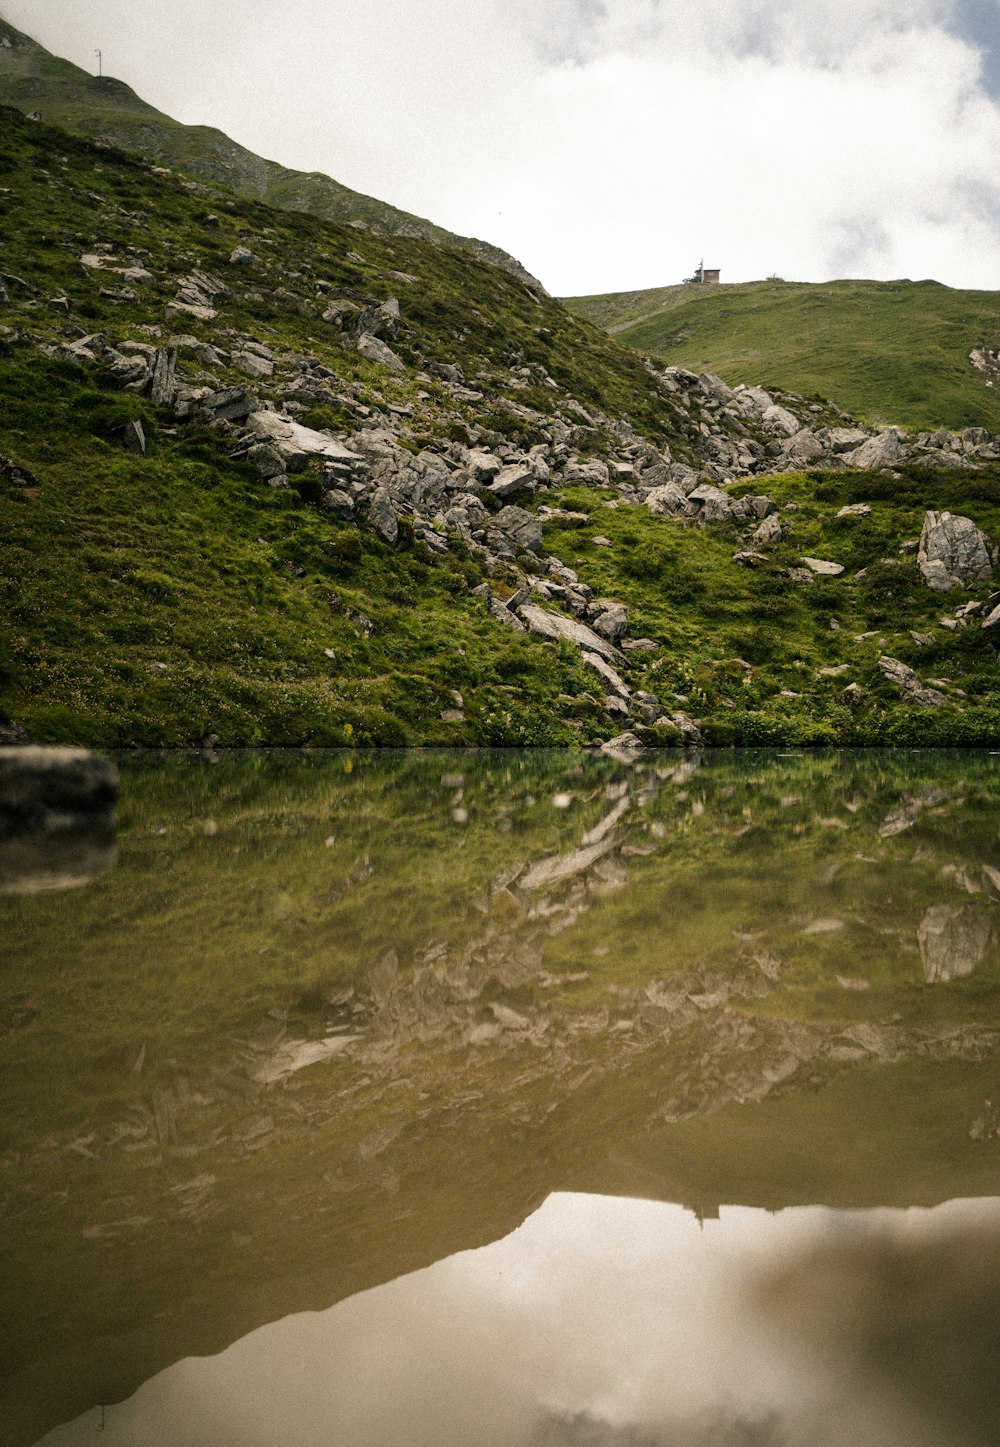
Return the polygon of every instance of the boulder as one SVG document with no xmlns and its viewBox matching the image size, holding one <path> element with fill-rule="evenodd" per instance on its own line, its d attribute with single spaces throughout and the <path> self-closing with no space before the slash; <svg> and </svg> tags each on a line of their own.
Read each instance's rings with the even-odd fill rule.
<svg viewBox="0 0 1000 1447">
<path fill-rule="evenodd" d="M 369 332 L 361 332 L 356 341 L 356 350 L 368 360 L 391 369 L 400 371 L 405 370 L 405 364 L 391 349 L 386 343 Z"/>
<path fill-rule="evenodd" d="M 177 393 L 176 372 L 177 353 L 175 349 L 161 348 L 156 349 L 149 385 L 149 398 L 154 407 L 167 407 L 172 405 Z"/>
<path fill-rule="evenodd" d="M 815 433 L 807 428 L 802 428 L 792 436 L 782 450 L 785 457 L 799 464 L 807 464 L 823 456 L 825 452 L 823 445 Z"/>
<path fill-rule="evenodd" d="M 512 464 L 503 467 L 489 486 L 489 491 L 493 496 L 505 500 L 522 492 L 531 490 L 535 481 L 535 475 L 533 467 L 527 464 Z"/>
<path fill-rule="evenodd" d="M 565 469 L 565 480 L 569 482 L 590 486 L 607 486 L 610 480 L 610 473 L 607 464 L 599 459 L 587 462 L 578 461 L 569 462 Z"/>
<path fill-rule="evenodd" d="M 617 662 L 620 656 L 614 647 L 585 625 L 556 612 L 526 603 L 519 608 L 520 617 L 531 633 L 556 641 L 566 639 L 578 647 L 609 662 Z"/>
<path fill-rule="evenodd" d="M 868 435 L 862 428 L 831 428 L 826 435 L 828 449 L 835 454 L 840 454 L 855 451 L 868 440 Z"/>
<path fill-rule="evenodd" d="M 631 698 L 631 691 L 615 670 L 604 658 L 597 654 L 584 649 L 581 656 L 584 664 L 593 669 L 599 674 L 613 695 L 619 699 L 627 706 Z"/>
<path fill-rule="evenodd" d="M 929 587 L 936 591 L 947 591 L 955 587 L 973 588 L 989 583 L 993 574 L 993 564 L 988 539 L 970 518 L 945 512 L 928 510 L 925 515 L 918 551 L 918 566 Z"/>
<path fill-rule="evenodd" d="M 623 604 L 601 599 L 597 605 L 592 605 L 594 611 L 591 612 L 590 621 L 595 632 L 614 645 L 621 642 L 628 630 L 628 611 Z"/>
<path fill-rule="evenodd" d="M 500 458 L 486 451 L 476 449 L 469 452 L 466 465 L 472 480 L 488 485 L 495 480 L 503 469 L 503 464 Z"/>
<path fill-rule="evenodd" d="M 687 514 L 695 517 L 699 525 L 717 521 L 723 521 L 745 516 L 748 509 L 717 487 L 708 483 L 703 483 L 692 490 L 687 497 Z"/>
<path fill-rule="evenodd" d="M 939 707 L 947 703 L 946 695 L 937 690 L 924 686 L 915 672 L 901 661 L 886 655 L 881 655 L 878 660 L 878 666 L 884 677 L 897 688 L 904 700 L 915 703 L 922 707 L 929 708 Z"/>
<path fill-rule="evenodd" d="M 683 513 L 687 500 L 686 495 L 675 482 L 669 481 L 652 489 L 644 498 L 644 502 L 649 511 L 656 515 L 676 516 Z M 658 468 L 651 470 L 659 473 L 667 470 Z"/>
<path fill-rule="evenodd" d="M 781 541 L 783 533 L 777 514 L 770 514 L 763 519 L 752 535 L 752 542 L 757 546 L 775 545 Z"/>
<path fill-rule="evenodd" d="M 485 583 L 472 590 L 472 596 L 480 597 L 485 603 L 490 616 L 501 625 L 523 634 L 526 630 L 525 625 L 507 605 L 495 596 L 488 584 Z"/>
<path fill-rule="evenodd" d="M 362 459 L 326 433 L 313 430 L 275 412 L 255 411 L 248 416 L 247 423 L 251 431 L 260 439 L 268 443 L 281 457 L 288 468 L 302 467 L 309 456 L 318 456 L 346 462 L 359 463 Z"/>
<path fill-rule="evenodd" d="M 367 517 L 370 528 L 384 541 L 392 547 L 397 543 L 399 530 L 398 518 L 388 491 L 385 487 L 377 487 L 372 495 L 367 508 Z"/>
<path fill-rule="evenodd" d="M 490 522 L 488 534 L 491 538 L 495 534 L 508 541 L 508 545 L 526 552 L 531 552 L 541 555 L 543 551 L 542 530 L 537 518 L 525 510 L 515 505 L 506 505 Z"/>
<path fill-rule="evenodd" d="M 761 424 L 767 432 L 791 438 L 800 431 L 800 424 L 798 420 L 791 412 L 777 404 L 773 404 L 764 410 L 761 416 Z"/>
<path fill-rule="evenodd" d="M 844 571 L 844 566 L 831 561 L 810 557 L 803 557 L 801 561 L 812 573 L 822 576 L 840 576 Z"/>
<path fill-rule="evenodd" d="M 898 430 L 894 428 L 888 428 L 871 437 L 856 449 L 844 454 L 844 460 L 850 467 L 865 470 L 869 470 L 890 465 L 898 461 L 902 455 L 902 447 Z"/>
</svg>

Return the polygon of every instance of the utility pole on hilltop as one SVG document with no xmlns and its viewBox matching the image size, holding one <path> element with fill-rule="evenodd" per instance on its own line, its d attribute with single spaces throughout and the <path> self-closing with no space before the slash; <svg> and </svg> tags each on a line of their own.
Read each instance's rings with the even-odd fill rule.
<svg viewBox="0 0 1000 1447">
<path fill-rule="evenodd" d="M 96 49 L 94 53 L 98 59 L 99 68 L 97 77 L 102 78 L 102 52 L 100 49 Z"/>
</svg>

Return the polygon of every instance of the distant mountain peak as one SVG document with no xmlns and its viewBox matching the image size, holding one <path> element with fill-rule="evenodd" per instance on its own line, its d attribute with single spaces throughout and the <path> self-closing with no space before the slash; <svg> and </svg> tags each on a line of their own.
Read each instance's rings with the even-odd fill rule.
<svg viewBox="0 0 1000 1447">
<path fill-rule="evenodd" d="M 53 54 L 0 16 L 0 102 L 90 139 L 103 140 L 242 195 L 284 209 L 301 210 L 329 220 L 347 222 L 381 234 L 415 237 L 464 250 L 518 278 L 536 292 L 546 289 L 517 259 L 487 241 L 457 235 L 430 221 L 353 190 L 322 173 L 296 171 L 259 156 L 212 126 L 186 126 L 149 105 L 125 82 L 110 76 L 95 76 Z"/>
</svg>

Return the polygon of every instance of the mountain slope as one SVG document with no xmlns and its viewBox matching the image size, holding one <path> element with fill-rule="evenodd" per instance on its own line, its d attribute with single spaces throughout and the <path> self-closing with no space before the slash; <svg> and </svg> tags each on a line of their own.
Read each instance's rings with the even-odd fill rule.
<svg viewBox="0 0 1000 1447">
<path fill-rule="evenodd" d="M 354 191 L 323 174 L 296 172 L 255 154 L 212 127 L 183 125 L 147 104 L 126 84 L 111 77 L 95 77 L 53 54 L 0 18 L 0 102 L 30 114 L 38 112 L 46 123 L 147 156 L 158 164 L 177 168 L 212 185 L 227 187 L 239 195 L 357 225 L 386 234 L 419 237 L 468 250 L 480 258 L 511 272 L 536 288 L 541 285 L 514 257 L 482 240 L 457 236 L 429 221 Z"/>
<path fill-rule="evenodd" d="M 731 384 L 762 382 L 808 396 L 833 397 L 841 406 L 868 419 L 918 428 L 1000 426 L 1000 397 L 996 351 L 1000 338 L 1000 293 L 959 291 L 928 281 L 844 281 L 805 285 L 772 280 L 738 285 L 675 286 L 647 291 L 565 299 L 568 308 L 640 349 L 676 365 L 719 374 Z M 971 352 L 993 353 L 979 358 L 985 372 L 970 359 Z"/>
<path fill-rule="evenodd" d="M 834 407 L 656 365 L 494 266 L 419 238 L 385 237 L 247 200 L 207 198 L 187 182 L 6 109 L 0 121 L 0 736 L 108 745 L 195 744 L 208 735 L 227 745 L 580 744 L 630 731 L 648 743 L 994 743 L 1000 736 L 994 633 L 978 624 L 994 607 L 988 546 L 1000 539 L 1000 438 L 982 429 L 915 437 L 854 426 Z M 928 509 L 960 513 L 979 562 L 960 584 L 940 562 L 933 590 L 915 549 Z"/>
</svg>

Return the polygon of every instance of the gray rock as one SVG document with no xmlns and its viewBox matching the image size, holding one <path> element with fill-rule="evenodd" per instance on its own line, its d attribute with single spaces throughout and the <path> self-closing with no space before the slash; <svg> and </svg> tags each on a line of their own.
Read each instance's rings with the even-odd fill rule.
<svg viewBox="0 0 1000 1447">
<path fill-rule="evenodd" d="M 947 703 L 947 697 L 939 691 L 924 686 L 915 672 L 901 661 L 885 654 L 878 658 L 878 666 L 883 675 L 893 686 L 897 687 L 901 695 L 905 700 L 926 708 L 939 707 Z"/>
<path fill-rule="evenodd" d="M 337 298 L 331 302 L 322 314 L 322 320 L 330 325 L 342 326 L 348 321 L 359 314 L 362 309 L 354 302 L 346 298 Z"/>
<path fill-rule="evenodd" d="M 694 516 L 699 525 L 717 521 L 724 521 L 745 516 L 748 509 L 743 506 L 720 489 L 707 482 L 696 487 L 687 495 L 687 514 Z"/>
<path fill-rule="evenodd" d="M 495 621 L 515 632 L 526 633 L 526 627 L 510 607 L 495 596 L 488 584 L 485 583 L 472 590 L 472 596 L 480 597 L 484 601 L 491 616 Z"/>
<path fill-rule="evenodd" d="M 589 462 L 575 461 L 568 464 L 565 469 L 565 475 L 566 481 L 591 486 L 607 486 L 610 480 L 610 473 L 607 464 L 600 460 L 593 460 Z"/>
<path fill-rule="evenodd" d="M 488 485 L 498 477 L 503 468 L 503 464 L 500 458 L 491 453 L 480 450 L 473 450 L 468 454 L 467 465 L 469 473 L 473 480 Z"/>
<path fill-rule="evenodd" d="M 208 393 L 201 397 L 199 404 L 199 410 L 211 416 L 215 420 L 235 422 L 253 418 L 259 405 L 259 398 L 242 387 L 231 387 Z"/>
<path fill-rule="evenodd" d="M 525 510 L 515 505 L 507 505 L 491 520 L 488 531 L 489 538 L 495 534 L 520 550 L 541 555 L 543 551 L 542 530 L 537 518 Z"/>
<path fill-rule="evenodd" d="M 852 505 L 847 505 L 839 509 L 837 514 L 837 518 L 861 518 L 870 516 L 872 511 L 871 507 L 867 504 L 861 503 L 857 503 Z"/>
<path fill-rule="evenodd" d="M 625 605 L 607 600 L 600 600 L 591 606 L 590 621 L 594 631 L 614 645 L 618 645 L 628 630 L 628 613 Z"/>
<path fill-rule="evenodd" d="M 890 465 L 898 461 L 902 455 L 902 448 L 899 431 L 894 428 L 888 428 L 871 437 L 855 450 L 844 454 L 844 460 L 852 468 L 868 470 Z"/>
<path fill-rule="evenodd" d="M 170 407 L 173 403 L 177 392 L 176 371 L 177 352 L 172 348 L 158 348 L 156 352 L 149 384 L 149 398 L 155 407 Z"/>
<path fill-rule="evenodd" d="M 801 428 L 782 449 L 784 457 L 799 464 L 807 464 L 825 455 L 825 448 L 814 432 L 807 428 Z"/>
<path fill-rule="evenodd" d="M 145 455 L 146 449 L 146 442 L 145 435 L 141 420 L 134 419 L 121 426 L 116 435 L 116 439 L 124 449 L 138 455 Z"/>
<path fill-rule="evenodd" d="M 585 625 L 576 620 L 532 604 L 525 604 L 519 610 L 520 616 L 530 632 L 555 641 L 566 639 L 581 649 L 596 655 L 608 662 L 615 663 L 619 658 L 617 650 L 610 644 Z"/>
<path fill-rule="evenodd" d="M 781 541 L 783 533 L 777 514 L 771 514 L 763 519 L 752 535 L 752 542 L 757 546 L 775 545 Z"/>
<path fill-rule="evenodd" d="M 238 245 L 234 249 L 229 257 L 229 261 L 231 265 L 246 267 L 252 266 L 256 263 L 257 258 L 253 252 L 248 248 L 242 245 Z"/>
<path fill-rule="evenodd" d="M 246 455 L 247 460 L 254 466 L 261 477 L 266 480 L 283 474 L 286 470 L 285 458 L 279 450 L 268 443 L 262 442 L 251 446 Z"/>
<path fill-rule="evenodd" d="M 347 463 L 361 463 L 361 457 L 344 446 L 327 433 L 308 428 L 291 419 L 271 411 L 253 411 L 247 418 L 248 427 L 259 438 L 270 445 L 279 455 L 287 467 L 293 470 L 304 465 L 307 458 L 314 456 Z M 212 399 L 206 399 L 206 404 L 210 403 Z"/>
<path fill-rule="evenodd" d="M 631 691 L 615 670 L 606 660 L 598 654 L 584 649 L 582 653 L 582 662 L 598 673 L 615 696 L 628 706 L 631 697 Z"/>
<path fill-rule="evenodd" d="M 644 503 L 650 512 L 656 515 L 676 516 L 684 512 L 687 500 L 686 495 L 674 481 L 669 481 L 651 489 L 644 499 Z M 659 473 L 667 470 L 658 468 L 652 470 Z"/>
<path fill-rule="evenodd" d="M 358 337 L 355 344 L 358 352 L 368 360 L 391 369 L 401 371 L 405 370 L 405 364 L 391 349 L 387 344 L 369 332 L 362 332 Z"/>
<path fill-rule="evenodd" d="M 275 368 L 273 362 L 261 356 L 254 351 L 248 350 L 234 350 L 231 354 L 232 365 L 248 375 L 264 378 L 269 378 L 273 376 Z"/>
<path fill-rule="evenodd" d="M 367 516 L 369 525 L 384 542 L 394 546 L 397 542 L 399 529 L 398 520 L 389 491 L 384 487 L 377 487 L 368 503 Z"/>
<path fill-rule="evenodd" d="M 777 404 L 773 404 L 764 410 L 761 416 L 761 425 L 769 432 L 791 438 L 800 431 L 800 424 L 798 420 L 791 412 Z"/>
<path fill-rule="evenodd" d="M 918 940 L 925 977 L 928 983 L 944 982 L 970 976 L 986 955 L 995 938 L 992 919 L 984 912 L 971 906 L 962 907 L 940 904 L 929 907 L 918 928 Z"/>
<path fill-rule="evenodd" d="M 868 440 L 868 434 L 861 428 L 832 428 L 826 435 L 828 449 L 835 454 L 840 454 L 855 451 Z"/>
<path fill-rule="evenodd" d="M 628 761 L 644 751 L 644 746 L 635 734 L 629 731 L 615 737 L 602 743 L 600 747 L 601 752 L 623 761 Z"/>
<path fill-rule="evenodd" d="M 925 515 L 918 551 L 918 566 L 929 587 L 936 591 L 947 591 L 955 587 L 973 588 L 988 583 L 993 576 L 993 564 L 988 540 L 970 518 L 928 510 Z"/>
<path fill-rule="evenodd" d="M 534 469 L 530 465 L 522 464 L 512 464 L 503 467 L 489 486 L 489 491 L 493 496 L 505 500 L 520 493 L 531 490 L 535 481 Z"/>
<path fill-rule="evenodd" d="M 351 521 L 355 515 L 355 502 L 349 493 L 335 487 L 325 493 L 323 499 L 323 506 L 343 521 Z"/>
<path fill-rule="evenodd" d="M 840 576 L 844 571 L 844 566 L 831 561 L 810 557 L 803 557 L 801 561 L 812 573 L 823 576 Z"/>
</svg>

